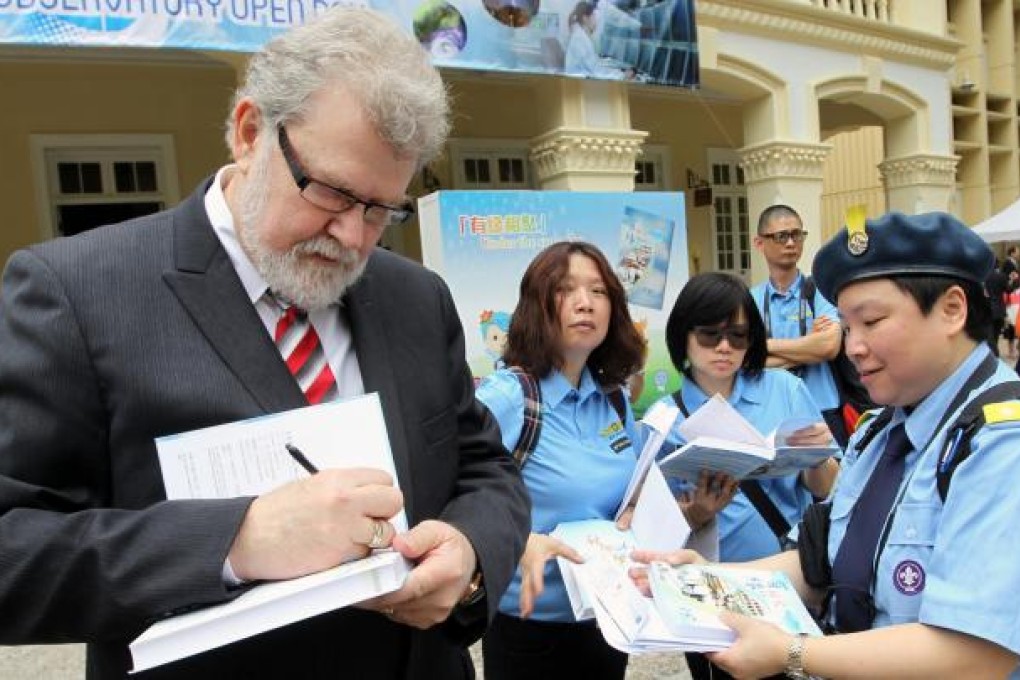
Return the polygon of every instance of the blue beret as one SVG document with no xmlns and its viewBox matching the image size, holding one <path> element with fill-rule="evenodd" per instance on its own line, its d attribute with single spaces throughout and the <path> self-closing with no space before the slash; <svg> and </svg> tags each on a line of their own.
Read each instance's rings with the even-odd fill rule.
<svg viewBox="0 0 1020 680">
<path fill-rule="evenodd" d="M 866 220 L 864 234 L 849 234 L 846 227 L 822 247 L 813 260 L 812 274 L 818 289 L 828 300 L 835 301 L 840 290 L 848 284 L 865 279 L 906 275 L 941 275 L 982 283 L 994 266 L 994 254 L 981 238 L 952 215 L 936 212 L 909 216 L 898 212 L 890 212 L 874 220 Z"/>
</svg>

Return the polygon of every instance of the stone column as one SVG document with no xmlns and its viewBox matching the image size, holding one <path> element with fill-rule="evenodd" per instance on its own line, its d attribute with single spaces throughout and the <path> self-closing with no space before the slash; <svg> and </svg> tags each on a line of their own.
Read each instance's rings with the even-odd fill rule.
<svg viewBox="0 0 1020 680">
<path fill-rule="evenodd" d="M 548 131 L 532 139 L 530 156 L 540 190 L 597 191 L 634 191 L 634 166 L 647 133 L 630 129 L 629 102 L 626 83 L 557 78 L 551 80 L 536 93 L 537 102 L 547 114 Z"/>
<path fill-rule="evenodd" d="M 934 211 L 959 211 L 959 206 L 955 206 L 955 182 L 956 166 L 959 160 L 958 156 L 919 153 L 911 155 L 887 159 L 878 165 L 887 193 L 887 209 L 910 214 Z"/>
<path fill-rule="evenodd" d="M 814 255 L 821 246 L 821 225 L 822 167 L 832 145 L 791 141 L 771 140 L 738 149 L 747 187 L 750 233 L 752 241 L 756 232 L 758 215 L 768 206 L 779 203 L 791 206 L 801 215 L 804 227 L 808 231 L 800 264 L 802 271 L 809 272 Z M 753 285 L 765 280 L 769 274 L 763 257 L 757 255 L 752 258 L 751 281 Z"/>
</svg>

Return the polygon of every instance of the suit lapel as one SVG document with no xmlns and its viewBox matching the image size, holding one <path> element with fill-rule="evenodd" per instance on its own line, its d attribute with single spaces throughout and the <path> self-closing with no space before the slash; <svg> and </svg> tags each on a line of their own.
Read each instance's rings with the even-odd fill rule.
<svg viewBox="0 0 1020 680">
<path fill-rule="evenodd" d="M 275 412 L 307 405 L 304 397 L 282 360 L 249 299 L 226 253 L 215 234 L 204 209 L 204 195 L 208 185 L 207 181 L 174 212 L 174 268 L 164 272 L 163 278 L 192 318 L 198 329 L 258 404 L 267 412 Z"/>
<path fill-rule="evenodd" d="M 379 392 L 400 488 L 404 494 L 405 506 L 409 523 L 414 519 L 411 470 L 405 427 L 397 380 L 388 350 L 389 344 L 386 323 L 386 311 L 374 302 L 371 260 L 365 274 L 350 290 L 344 299 L 349 314 L 350 326 L 366 393 Z"/>
</svg>

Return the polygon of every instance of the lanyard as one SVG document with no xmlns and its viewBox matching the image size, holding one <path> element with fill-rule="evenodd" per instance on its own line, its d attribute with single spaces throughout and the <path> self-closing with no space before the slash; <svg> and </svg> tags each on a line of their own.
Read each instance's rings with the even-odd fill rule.
<svg viewBox="0 0 1020 680">
<path fill-rule="evenodd" d="M 798 317 L 800 336 L 802 337 L 807 334 L 807 321 L 808 302 L 804 295 L 803 279 L 799 291 L 799 302 Z M 766 334 L 766 338 L 772 339 L 772 327 L 770 311 L 770 303 L 771 293 L 767 284 L 763 290 L 763 312 Z"/>
</svg>

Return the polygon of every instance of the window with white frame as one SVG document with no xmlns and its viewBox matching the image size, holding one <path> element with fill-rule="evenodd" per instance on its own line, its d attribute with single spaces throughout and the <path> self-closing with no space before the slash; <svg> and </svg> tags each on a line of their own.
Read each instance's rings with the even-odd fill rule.
<svg viewBox="0 0 1020 680">
<path fill-rule="evenodd" d="M 731 272 L 746 279 L 751 269 L 751 245 L 747 196 L 743 170 L 739 165 L 739 158 L 733 149 L 708 149 L 708 162 L 712 184 L 715 266 L 717 270 Z"/>
<path fill-rule="evenodd" d="M 668 148 L 660 145 L 645 145 L 640 156 L 635 160 L 635 172 L 634 187 L 635 191 L 664 191 L 669 189 L 669 163 Z"/>
<path fill-rule="evenodd" d="M 43 237 L 71 236 L 101 225 L 114 223 L 161 210 L 177 202 L 179 197 L 171 135 L 33 135 L 31 139 L 32 161 Z"/>
<path fill-rule="evenodd" d="M 521 140 L 450 140 L 450 151 L 455 189 L 485 189 L 508 190 L 532 188 L 529 161 L 529 146 L 527 141 Z"/>
</svg>

